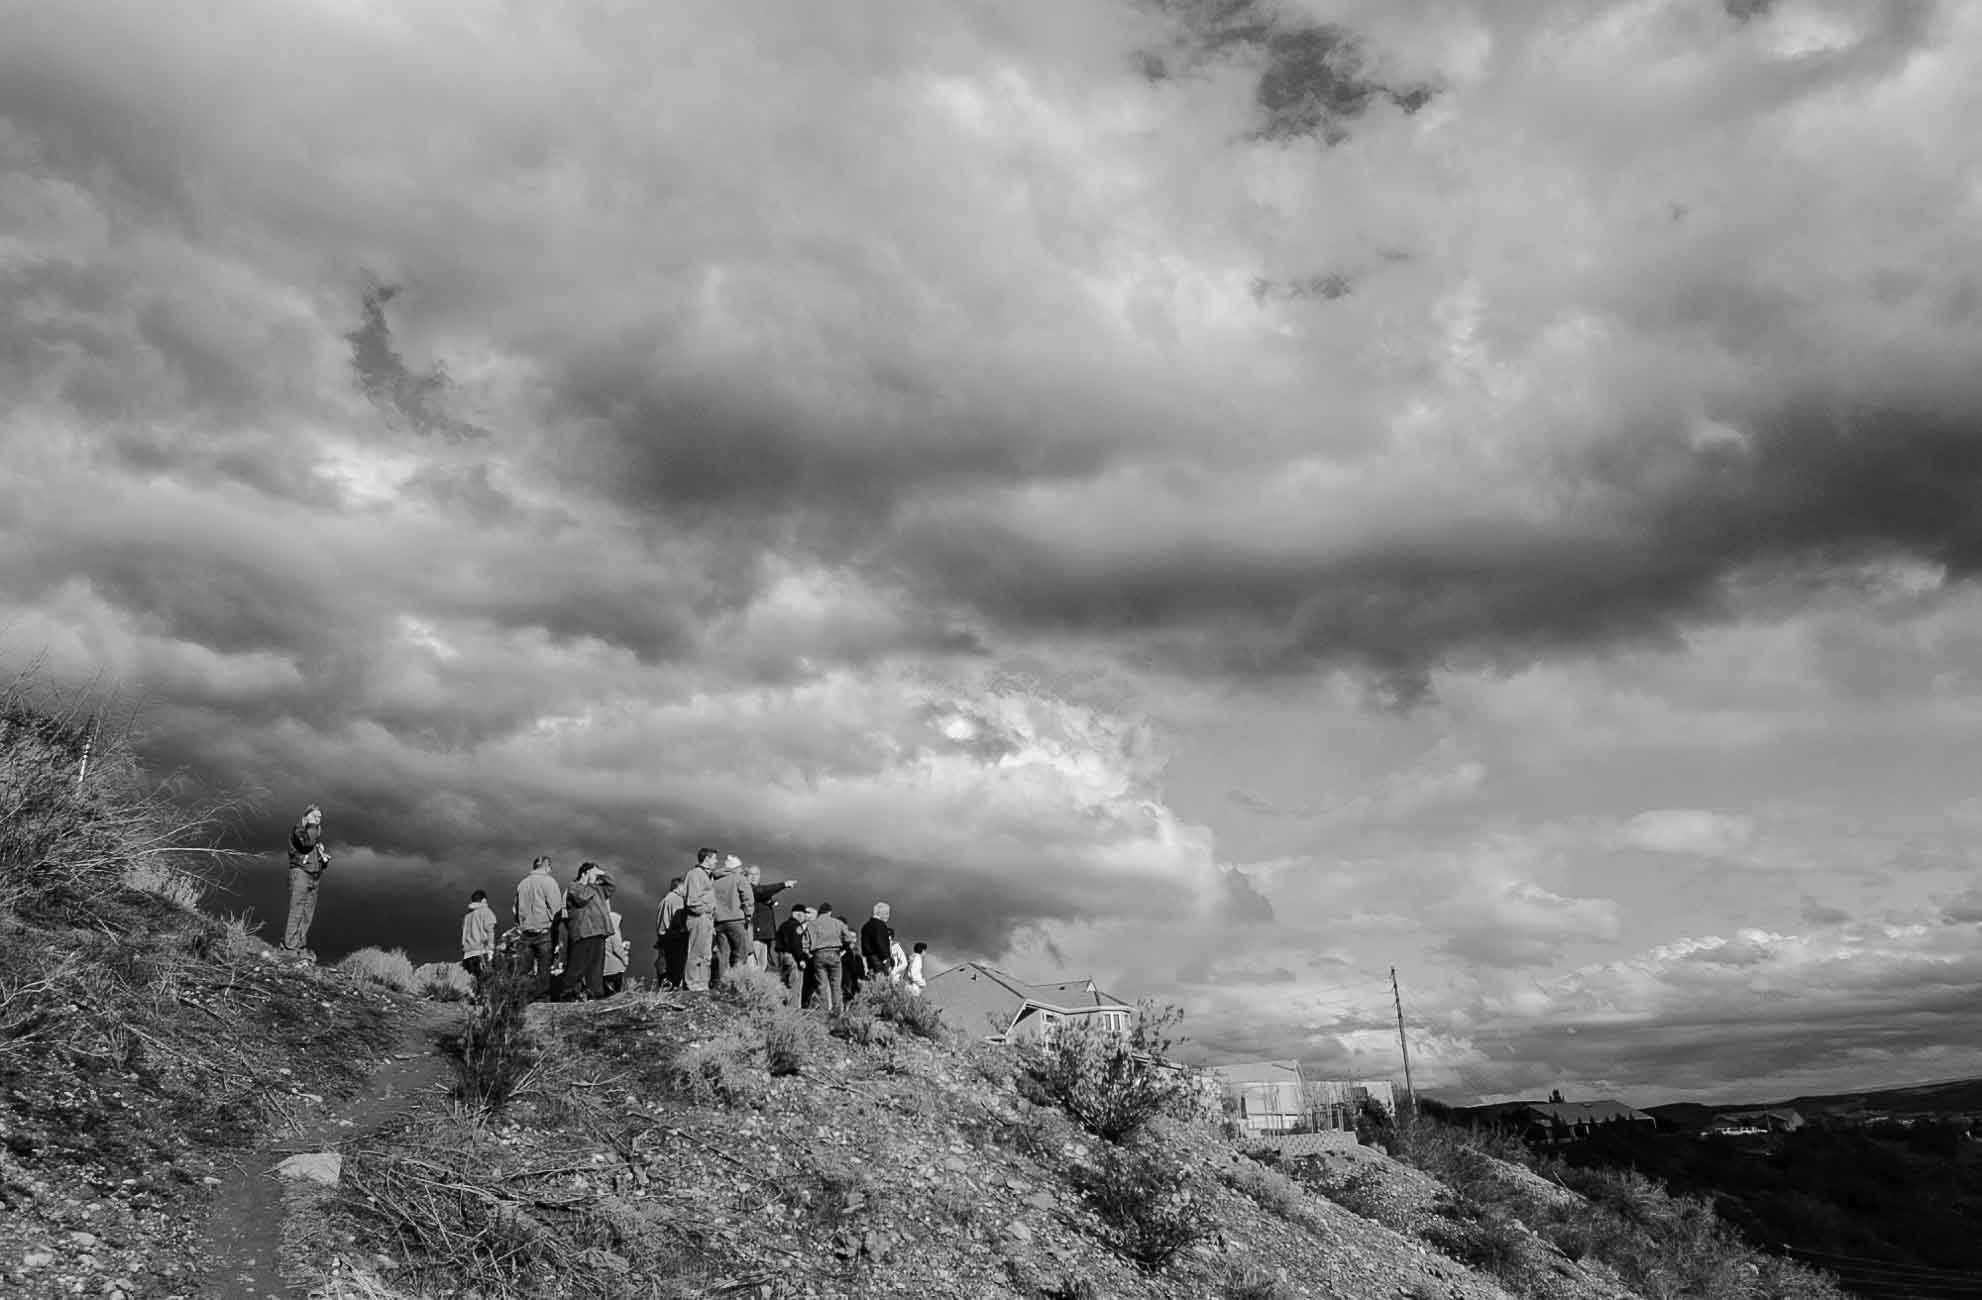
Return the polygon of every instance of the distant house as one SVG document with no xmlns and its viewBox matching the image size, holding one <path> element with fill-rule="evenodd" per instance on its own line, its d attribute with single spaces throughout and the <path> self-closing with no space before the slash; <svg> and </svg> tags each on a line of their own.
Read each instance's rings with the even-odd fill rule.
<svg viewBox="0 0 1982 1300">
<path fill-rule="evenodd" d="M 1620 1125 L 1655 1129 L 1657 1122 L 1653 1116 L 1615 1100 L 1572 1102 L 1559 1100 L 1559 1095 L 1547 1102 L 1517 1102 L 1477 1108 L 1467 1113 L 1477 1120 L 1517 1130 L 1524 1140 L 1532 1144 L 1553 1144 L 1581 1140 L 1606 1127 Z"/>
<path fill-rule="evenodd" d="M 1804 1127 L 1806 1122 L 1803 1116 L 1793 1108 L 1769 1108 L 1719 1114 L 1705 1129 L 1705 1133 L 1723 1136 L 1741 1136 L 1758 1134 L 1794 1132 Z"/>
<path fill-rule="evenodd" d="M 1248 1137 L 1305 1131 L 1352 1130 L 1365 1101 L 1374 1101 L 1387 1112 L 1394 1114 L 1394 1094 L 1389 1081 L 1321 1081 L 1306 1079 L 1298 1061 L 1289 1059 L 1228 1063 L 1206 1067 L 1207 1076 L 1221 1085 L 1228 1108 Z"/>
<path fill-rule="evenodd" d="M 1099 990 L 1091 978 L 1033 985 L 982 963 L 970 962 L 945 970 L 928 980 L 924 996 L 941 1009 L 947 1022 L 995 1043 L 1049 1039 L 1060 1026 L 1074 1022 L 1092 1022 L 1113 1033 L 1128 1034 L 1136 1007 Z"/>
<path fill-rule="evenodd" d="M 1206 1072 L 1220 1083 L 1230 1106 L 1236 1108 L 1236 1118 L 1244 1134 L 1251 1136 L 1288 1133 L 1302 1124 L 1308 1114 L 1301 1067 L 1296 1059 L 1225 1063 L 1208 1067 Z"/>
</svg>

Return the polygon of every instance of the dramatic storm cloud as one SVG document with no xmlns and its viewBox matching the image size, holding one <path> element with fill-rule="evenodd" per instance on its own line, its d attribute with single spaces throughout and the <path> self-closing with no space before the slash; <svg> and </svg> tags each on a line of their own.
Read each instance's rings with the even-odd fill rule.
<svg viewBox="0 0 1982 1300">
<path fill-rule="evenodd" d="M 468 889 L 503 894 L 535 853 L 611 864 L 633 932 L 698 844 L 726 845 L 855 915 L 879 897 L 944 960 L 977 957 L 1181 1002 L 1204 1054 L 1300 1056 L 1322 1075 L 1398 1073 L 1387 971 L 1399 968 L 1423 1082 L 1456 1097 L 1605 1088 L 1641 1101 L 1982 1072 L 1972 770 L 1982 770 L 1982 186 L 1982 18 L 1968 4 L 1677 0 L 1153 0 L 1007 6 L 716 0 L 596 14 L 457 3 L 133 6 L 77 2 L 11 15 L 0 61 L 0 661 L 139 699 L 142 747 L 192 797 L 252 793 L 239 841 L 269 850 L 305 802 L 322 803 L 334 848 L 319 948 L 386 942 L 444 958 Z M 273 858 L 237 874 L 230 905 L 274 911 L 283 884 Z"/>
</svg>

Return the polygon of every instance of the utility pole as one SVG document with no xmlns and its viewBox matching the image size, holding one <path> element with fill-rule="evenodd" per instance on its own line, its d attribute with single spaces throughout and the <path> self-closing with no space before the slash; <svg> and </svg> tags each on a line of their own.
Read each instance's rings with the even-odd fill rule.
<svg viewBox="0 0 1982 1300">
<path fill-rule="evenodd" d="M 1407 1092 L 1412 1116 L 1415 1118 L 1418 1110 L 1414 1087 L 1412 1083 L 1409 1054 L 1401 1004 L 1401 995 L 1398 984 L 1395 967 L 1391 966 L 1390 973 L 1393 990 L 1393 998 L 1396 1011 L 1398 1032 Z"/>
</svg>

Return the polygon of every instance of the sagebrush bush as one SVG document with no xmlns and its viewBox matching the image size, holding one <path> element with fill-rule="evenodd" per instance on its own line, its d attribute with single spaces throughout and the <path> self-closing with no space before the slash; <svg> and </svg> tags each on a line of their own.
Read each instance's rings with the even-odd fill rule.
<svg viewBox="0 0 1982 1300">
<path fill-rule="evenodd" d="M 740 1033 L 733 1031 L 708 1042 L 692 1044 L 682 1050 L 671 1063 L 669 1073 L 675 1090 L 686 1099 L 701 1105 L 739 1106 L 754 1103 L 763 1095 L 761 1082 L 752 1066 L 758 1046 Z"/>
<path fill-rule="evenodd" d="M 871 1005 L 857 999 L 832 1019 L 830 1032 L 834 1036 L 861 1046 L 876 1047 L 890 1047 L 895 1043 L 898 1033 L 893 1023 L 879 1018 Z"/>
<path fill-rule="evenodd" d="M 1362 1217 L 1380 1222 L 1384 1221 L 1385 1209 L 1380 1196 L 1381 1178 L 1376 1168 L 1364 1167 L 1338 1178 L 1319 1171 L 1304 1177 L 1303 1182 L 1329 1200 Z"/>
<path fill-rule="evenodd" d="M 1262 1207 L 1287 1220 L 1300 1221 L 1310 1216 L 1312 1211 L 1300 1186 L 1284 1174 L 1241 1155 L 1224 1170 L 1225 1180 L 1237 1191 L 1249 1197 Z"/>
<path fill-rule="evenodd" d="M 798 1075 L 816 1056 L 823 1034 L 817 1019 L 785 1005 L 762 1021 L 767 1069 L 772 1076 Z"/>
<path fill-rule="evenodd" d="M 1181 1011 L 1145 1003 L 1139 1007 L 1131 1033 L 1114 1035 L 1086 1019 L 1061 1024 L 1049 1042 L 1029 1042 L 1015 1048 L 1019 1090 L 1031 1101 L 1059 1106 L 1083 1128 L 1113 1143 L 1128 1140 L 1155 1118 L 1183 1113 L 1195 1107 L 1197 1092 L 1188 1075 L 1162 1059 L 1172 1042 L 1168 1031 L 1181 1019 Z"/>
<path fill-rule="evenodd" d="M 929 999 L 912 995 L 905 986 L 886 979 L 865 981 L 850 1010 L 856 1008 L 875 1019 L 892 1023 L 908 1034 L 937 1043 L 946 1041 L 948 1032 L 938 1007 Z"/>
<path fill-rule="evenodd" d="M 384 950 L 374 947 L 365 947 L 352 952 L 337 963 L 337 969 L 402 992 L 413 993 L 416 988 L 413 965 L 405 953 L 400 949 Z"/>
<path fill-rule="evenodd" d="M 735 966 L 726 971 L 721 983 L 715 987 L 716 997 L 738 1007 L 753 1017 L 766 1018 L 789 1006 L 789 995 L 782 982 L 770 972 L 746 966 Z"/>
<path fill-rule="evenodd" d="M 1528 1237 L 1509 1214 L 1498 1208 L 1449 1195 L 1440 1198 L 1432 1208 L 1439 1217 L 1423 1234 L 1428 1244 L 1458 1262 L 1495 1276 L 1517 1293 L 1522 1291 L 1533 1272 Z"/>
<path fill-rule="evenodd" d="M 1113 1246 L 1126 1257 L 1148 1268 L 1160 1267 L 1180 1251 L 1199 1241 L 1209 1231 L 1209 1219 L 1190 1189 L 1192 1168 L 1166 1145 L 1155 1141 L 1107 1146 L 1096 1169 L 1081 1174 L 1082 1189 L 1101 1218 L 1110 1226 Z"/>
</svg>

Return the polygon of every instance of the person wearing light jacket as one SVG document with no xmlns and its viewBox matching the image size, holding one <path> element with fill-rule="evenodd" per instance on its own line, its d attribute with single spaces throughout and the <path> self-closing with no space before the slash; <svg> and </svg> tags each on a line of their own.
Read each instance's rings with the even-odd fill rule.
<svg viewBox="0 0 1982 1300">
<path fill-rule="evenodd" d="M 552 874 L 552 862 L 548 856 L 533 859 L 532 870 L 516 887 L 513 908 L 513 917 L 518 933 L 516 953 L 519 971 L 532 976 L 532 998 L 543 998 L 550 990 L 553 953 L 552 927 L 558 911 L 563 907 L 563 897 Z"/>
<path fill-rule="evenodd" d="M 567 999 L 597 999 L 605 996 L 603 987 L 606 941 L 614 931 L 610 903 L 614 883 L 596 862 L 582 863 L 576 880 L 565 896 L 569 936 L 561 996 Z"/>
<path fill-rule="evenodd" d="M 853 932 L 834 914 L 830 903 L 821 903 L 816 912 L 806 923 L 804 933 L 810 971 L 815 987 L 815 995 L 823 994 L 828 1014 L 840 1012 L 845 1004 L 841 975 L 842 962 L 854 943 Z"/>
<path fill-rule="evenodd" d="M 716 895 L 709 869 L 719 856 L 713 849 L 704 848 L 698 851 L 696 863 L 683 876 L 683 886 L 687 941 L 683 983 L 686 991 L 707 992 L 709 988 L 715 926 Z"/>
<path fill-rule="evenodd" d="M 712 985 L 719 985 L 731 967 L 741 968 L 747 964 L 750 947 L 751 920 L 755 909 L 754 895 L 739 857 L 730 853 L 716 868 L 712 876 L 715 904 L 713 913 L 715 928 L 712 956 Z"/>
<path fill-rule="evenodd" d="M 476 889 L 472 894 L 461 928 L 462 965 L 479 985 L 487 970 L 495 948 L 496 917 L 488 904 L 485 890 Z"/>
<path fill-rule="evenodd" d="M 912 996 L 921 996 L 926 985 L 925 963 L 928 946 L 926 942 L 918 941 L 914 945 L 909 961 L 906 976 L 906 985 Z"/>
<path fill-rule="evenodd" d="M 621 929 L 623 917 L 618 911 L 612 911 L 611 915 L 612 931 L 606 938 L 603 983 L 605 997 L 611 997 L 622 991 L 628 966 L 629 948 Z"/>
</svg>

